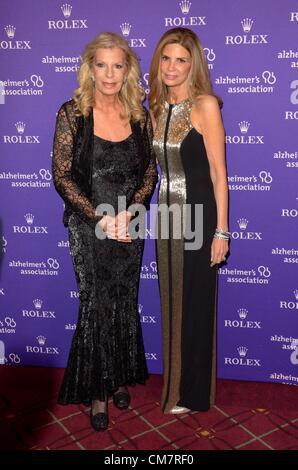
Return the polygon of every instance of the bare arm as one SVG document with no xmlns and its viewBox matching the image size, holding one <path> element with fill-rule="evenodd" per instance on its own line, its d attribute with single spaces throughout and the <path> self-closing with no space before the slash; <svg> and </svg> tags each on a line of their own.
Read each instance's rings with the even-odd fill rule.
<svg viewBox="0 0 298 470">
<path fill-rule="evenodd" d="M 214 192 L 217 208 L 217 227 L 224 231 L 228 231 L 228 192 L 227 177 L 225 157 L 225 135 L 219 106 L 216 97 L 205 95 L 199 98 L 192 111 L 192 121 L 195 128 L 202 134 L 210 168 L 210 176 L 213 184 Z M 214 239 L 211 248 L 211 266 L 223 261 L 228 250 L 228 241 L 224 240 Z"/>
<path fill-rule="evenodd" d="M 215 197 L 217 206 L 217 227 L 227 231 L 228 229 L 228 193 L 227 178 L 225 158 L 225 147 L 224 130 L 219 106 L 216 98 L 211 96 L 202 96 L 194 108 L 192 114 L 193 125 L 203 136 L 205 146 L 210 167 L 210 176 L 213 184 Z"/>
</svg>

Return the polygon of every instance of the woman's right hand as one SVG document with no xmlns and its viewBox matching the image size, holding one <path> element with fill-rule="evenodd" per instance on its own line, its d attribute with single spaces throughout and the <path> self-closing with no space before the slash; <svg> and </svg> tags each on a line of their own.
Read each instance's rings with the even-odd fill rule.
<svg viewBox="0 0 298 470">
<path fill-rule="evenodd" d="M 133 242 L 128 231 L 128 228 L 131 217 L 131 213 L 125 210 L 118 213 L 118 214 L 115 219 L 116 219 L 116 232 L 117 240 L 120 242 L 129 243 Z"/>
</svg>

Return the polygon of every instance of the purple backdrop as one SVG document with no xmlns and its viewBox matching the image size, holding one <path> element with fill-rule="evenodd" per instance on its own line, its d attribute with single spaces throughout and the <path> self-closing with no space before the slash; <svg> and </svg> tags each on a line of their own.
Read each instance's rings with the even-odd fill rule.
<svg viewBox="0 0 298 470">
<path fill-rule="evenodd" d="M 0 36 L 1 69 L 0 80 L 1 126 L 0 130 L 1 164 L 0 172 L 2 252 L 0 286 L 1 307 L 0 318 L 0 364 L 65 366 L 78 311 L 77 292 L 67 239 L 67 232 L 61 223 L 63 203 L 53 188 L 51 173 L 51 153 L 56 111 L 61 104 L 71 97 L 76 84 L 76 73 L 84 45 L 99 32 L 110 30 L 124 35 L 140 59 L 144 85 L 148 89 L 148 71 L 151 56 L 158 39 L 166 29 L 176 26 L 188 26 L 198 34 L 204 46 L 215 89 L 224 101 L 223 114 L 226 131 L 226 146 L 230 193 L 230 228 L 232 232 L 231 257 L 219 273 L 218 338 L 218 377 L 298 384 L 298 368 L 297 195 L 298 150 L 297 145 L 298 97 L 298 5 L 296 0 L 250 0 L 239 2 L 235 0 L 165 1 L 88 0 L 65 3 L 59 1 L 13 0 L 2 5 Z M 154 240 L 148 239 L 142 269 L 139 311 L 143 327 L 149 370 L 158 374 L 162 369 L 160 308 L 158 290 Z"/>
</svg>

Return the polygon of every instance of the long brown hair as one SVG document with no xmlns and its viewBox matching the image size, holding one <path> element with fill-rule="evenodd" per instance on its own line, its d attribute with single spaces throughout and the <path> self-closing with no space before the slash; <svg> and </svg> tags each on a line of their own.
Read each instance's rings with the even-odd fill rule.
<svg viewBox="0 0 298 470">
<path fill-rule="evenodd" d="M 128 118 L 137 121 L 142 118 L 144 113 L 142 103 L 145 96 L 144 90 L 140 85 L 140 73 L 138 61 L 134 53 L 123 38 L 118 34 L 109 32 L 105 32 L 96 36 L 95 39 L 88 43 L 85 48 L 82 59 L 82 63 L 78 73 L 78 79 L 79 87 L 74 92 L 73 98 L 76 104 L 77 113 L 86 117 L 90 114 L 92 108 L 95 104 L 94 91 L 94 84 L 91 78 L 91 66 L 94 60 L 97 48 L 112 48 L 116 47 L 122 49 L 125 54 L 127 69 L 127 77 L 123 84 L 119 94 L 119 98 L 124 108 L 125 114 Z"/>
<path fill-rule="evenodd" d="M 165 32 L 157 44 L 152 60 L 149 73 L 149 83 L 150 87 L 149 100 L 149 105 L 156 119 L 159 115 L 167 95 L 167 86 L 162 82 L 160 70 L 160 60 L 165 46 L 169 44 L 178 44 L 184 47 L 190 54 L 192 63 L 189 75 L 189 97 L 194 101 L 200 94 L 206 94 L 216 96 L 220 105 L 222 104 L 222 100 L 213 93 L 209 72 L 204 50 L 198 37 L 193 31 L 187 28 L 174 28 Z"/>
</svg>

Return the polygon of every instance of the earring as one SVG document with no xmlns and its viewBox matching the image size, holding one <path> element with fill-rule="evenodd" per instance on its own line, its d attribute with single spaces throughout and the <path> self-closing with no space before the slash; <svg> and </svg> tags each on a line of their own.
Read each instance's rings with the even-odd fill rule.
<svg viewBox="0 0 298 470">
<path fill-rule="evenodd" d="M 90 76 L 91 79 L 94 83 L 95 79 L 94 76 Z"/>
</svg>

